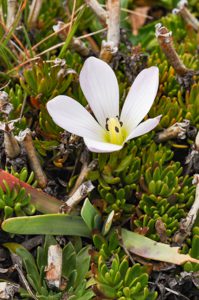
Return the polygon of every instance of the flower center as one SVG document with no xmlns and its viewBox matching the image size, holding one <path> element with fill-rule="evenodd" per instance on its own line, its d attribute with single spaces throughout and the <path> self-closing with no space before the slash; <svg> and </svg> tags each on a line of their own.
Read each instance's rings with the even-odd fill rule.
<svg viewBox="0 0 199 300">
<path fill-rule="evenodd" d="M 106 122 L 106 126 L 107 132 L 106 137 L 108 141 L 109 142 L 115 144 L 121 145 L 124 141 L 126 135 L 125 132 L 125 131 L 123 127 L 122 128 L 123 124 L 119 119 L 120 118 L 116 117 L 114 118 L 107 118 Z"/>
</svg>

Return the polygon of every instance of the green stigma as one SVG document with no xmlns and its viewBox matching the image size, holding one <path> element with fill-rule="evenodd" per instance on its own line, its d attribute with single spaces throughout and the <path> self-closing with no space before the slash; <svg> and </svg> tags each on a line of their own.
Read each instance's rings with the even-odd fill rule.
<svg viewBox="0 0 199 300">
<path fill-rule="evenodd" d="M 119 121 L 118 117 L 114 118 L 111 118 L 107 119 L 106 123 L 106 127 L 107 131 L 106 136 L 107 141 L 110 143 L 121 145 L 123 144 L 124 140 L 126 135 L 123 126 L 122 128 L 123 123 Z"/>
</svg>

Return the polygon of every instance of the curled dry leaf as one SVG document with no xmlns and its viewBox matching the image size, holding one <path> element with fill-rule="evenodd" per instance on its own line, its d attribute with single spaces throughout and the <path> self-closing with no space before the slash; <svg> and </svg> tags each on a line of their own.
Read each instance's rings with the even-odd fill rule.
<svg viewBox="0 0 199 300">
<path fill-rule="evenodd" d="M 150 259 L 167 262 L 178 265 L 182 265 L 183 263 L 188 262 L 199 263 L 199 260 L 193 258 L 189 255 L 181 254 L 177 251 L 179 251 L 179 247 L 172 247 L 169 245 L 157 242 L 150 239 L 146 237 L 133 232 L 127 231 L 129 230 L 122 229 L 122 233 L 121 233 L 124 246 L 128 251 L 140 256 Z"/>
<path fill-rule="evenodd" d="M 143 7 L 139 7 L 134 10 L 135 13 L 134 14 L 132 13 L 130 17 L 131 19 L 133 33 L 134 35 L 138 35 L 138 33 L 139 29 L 143 26 L 146 20 L 149 9 L 149 7 L 147 6 Z"/>
</svg>

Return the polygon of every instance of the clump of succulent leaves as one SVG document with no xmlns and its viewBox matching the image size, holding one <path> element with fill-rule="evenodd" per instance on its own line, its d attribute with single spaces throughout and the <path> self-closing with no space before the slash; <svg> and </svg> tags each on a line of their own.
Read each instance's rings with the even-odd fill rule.
<svg viewBox="0 0 199 300">
<path fill-rule="evenodd" d="M 17 183 L 11 187 L 7 181 L 3 179 L 0 188 L 0 204 L 1 220 L 9 218 L 15 216 L 21 216 L 32 215 L 36 213 L 35 205 L 31 201 L 31 196 L 25 188 L 21 186 Z M 23 167 L 18 173 L 12 166 L 10 168 L 6 168 L 6 171 L 14 176 L 21 181 L 33 187 L 37 187 L 37 182 L 35 178 L 34 172 L 29 172 L 27 168 Z"/>
<path fill-rule="evenodd" d="M 94 287 L 94 291 L 103 298 L 124 300 L 125 299 L 157 299 L 157 293 L 149 290 L 148 282 L 149 276 L 148 272 L 147 267 L 144 267 L 137 263 L 132 265 L 129 261 L 128 257 L 121 248 L 119 244 L 118 238 L 116 232 L 112 231 L 107 240 L 98 234 L 94 234 L 93 241 L 97 251 L 92 253 L 93 261 L 93 271 L 96 284 Z"/>
<path fill-rule="evenodd" d="M 20 186 L 21 185 L 16 185 L 11 189 L 8 184 L 5 180 L 3 180 L 3 184 L 0 188 L 0 206 L 1 220 L 9 218 L 13 216 L 18 216 L 33 215 L 36 211 L 35 207 L 31 202 L 31 198 L 30 194 L 28 194 L 25 188 Z"/>
<path fill-rule="evenodd" d="M 198 258 L 199 256 L 199 252 L 198 248 L 199 242 L 199 229 L 198 227 L 194 227 L 192 233 L 192 239 L 186 242 L 190 244 L 190 249 L 186 244 L 183 249 L 184 252 L 188 250 L 191 256 L 195 258 Z M 186 262 L 183 267 L 185 272 L 198 272 L 199 268 L 198 264 L 195 264 L 190 262 Z"/>
<path fill-rule="evenodd" d="M 162 241 L 161 235 L 157 228 L 159 221 L 164 226 L 165 243 L 172 244 L 174 234 L 179 230 L 181 219 L 186 217 L 194 201 L 195 190 L 192 173 L 186 172 L 185 159 L 194 142 L 195 136 L 187 135 L 182 139 L 178 138 L 164 142 L 157 142 L 158 133 L 178 122 L 188 120 L 195 133 L 199 128 L 199 86 L 197 74 L 192 77 L 189 88 L 185 88 L 182 81 L 160 48 L 154 33 L 155 24 L 160 22 L 173 33 L 174 46 L 181 60 L 187 68 L 195 71 L 199 68 L 197 32 L 183 20 L 181 16 L 170 13 L 177 1 L 160 1 L 159 6 L 169 11 L 166 16 L 149 22 L 140 28 L 137 36 L 132 35 L 130 25 L 127 19 L 128 14 L 125 9 L 133 10 L 136 4 L 130 0 L 121 2 L 122 7 L 120 32 L 121 38 L 119 50 L 110 64 L 118 79 L 120 95 L 120 108 L 123 106 L 129 87 L 140 71 L 147 67 L 158 66 L 160 83 L 154 103 L 148 114 L 149 119 L 161 115 L 161 119 L 155 130 L 129 141 L 120 151 L 111 153 L 88 153 L 88 163 L 95 161 L 95 168 L 88 168 L 83 180 L 90 180 L 96 188 L 89 194 L 80 217 L 81 204 L 68 217 L 79 224 L 85 234 L 80 237 L 74 232 L 75 237 L 69 237 L 64 246 L 59 244 L 53 236 L 47 235 L 43 244 L 33 251 L 29 251 L 21 245 L 16 243 L 15 235 L 12 242 L 3 245 L 20 258 L 22 271 L 27 284 L 20 282 L 21 288 L 17 291 L 20 299 L 83 300 L 96 299 L 141 300 L 152 300 L 158 298 L 158 291 L 151 285 L 152 277 L 148 267 L 148 260 L 132 261 L 130 254 L 123 246 L 114 227 L 126 227 L 133 232 L 137 232 L 157 242 Z M 0 110 L 0 122 L 14 122 L 13 134 L 17 136 L 20 132 L 28 127 L 33 131 L 34 145 L 50 183 L 56 174 L 56 188 L 69 194 L 82 175 L 85 165 L 82 161 L 85 146 L 81 138 L 75 138 L 54 123 L 46 108 L 48 101 L 61 94 L 74 98 L 85 107 L 87 102 L 80 88 L 79 75 L 86 58 L 72 48 L 72 38 L 94 32 L 98 33 L 84 42 L 91 56 L 97 56 L 106 33 L 101 31 L 105 26 L 85 4 L 84 0 L 70 1 L 44 1 L 35 28 L 31 28 L 28 19 L 29 7 L 25 6 L 22 12 L 24 25 L 16 18 L 13 31 L 28 51 L 18 53 L 14 46 L 16 41 L 12 31 L 5 35 L 4 26 L 0 23 L 0 89 L 7 93 L 12 109 L 7 116 Z M 17 185 L 11 188 L 5 180 L 0 188 L 0 221 L 13 217 L 30 216 L 36 213 L 36 208 L 31 202 L 31 197 L 23 187 Z M 59 284 L 55 286 L 49 283 L 49 272 L 48 259 L 50 246 L 57 246 L 61 254 L 62 262 L 59 280 Z M 195 259 L 199 259 L 199 236 L 198 219 L 195 226 L 181 247 L 181 253 L 188 254 Z M 0 166 L 25 183 L 37 188 L 37 182 L 29 167 L 17 172 L 12 168 L 6 167 L 5 155 L 0 155 Z M 62 41 L 57 33 L 46 39 L 53 32 L 52 28 L 59 19 L 66 23 L 70 22 L 70 17 L 73 11 L 73 2 L 76 2 L 77 13 L 68 33 Z M 176 270 L 176 274 L 183 271 L 191 275 L 196 287 L 199 264 L 189 261 Z M 198 17 L 198 1 L 189 0 L 189 10 Z M 6 23 L 7 7 L 6 0 L 0 4 L 0 15 Z M 58 229 L 58 217 L 54 235 L 63 235 L 63 227 Z M 50 215 L 45 216 L 47 220 L 50 225 Z M 2 136 L 0 148 L 4 149 Z M 58 49 L 53 47 L 61 42 Z M 66 13 L 65 2 L 69 7 Z M 68 232 L 73 232 L 72 225 Z"/>
</svg>

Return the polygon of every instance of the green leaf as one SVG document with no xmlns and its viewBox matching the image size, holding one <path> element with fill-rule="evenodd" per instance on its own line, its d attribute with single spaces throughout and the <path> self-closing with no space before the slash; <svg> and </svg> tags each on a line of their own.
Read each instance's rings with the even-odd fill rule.
<svg viewBox="0 0 199 300">
<path fill-rule="evenodd" d="M 83 280 L 85 277 L 87 272 L 88 272 L 90 265 L 90 256 L 88 252 L 90 248 L 90 246 L 89 246 L 82 248 L 78 254 L 77 255 L 76 260 L 77 264 L 76 267 L 77 273 L 76 286 L 80 285 L 80 284 Z"/>
<path fill-rule="evenodd" d="M 85 8 L 81 9 L 78 15 L 76 20 L 73 25 L 69 34 L 68 34 L 64 44 L 60 52 L 59 57 L 60 58 L 62 58 L 64 55 L 74 35 L 77 29 L 82 17 L 84 13 L 85 9 L 83 9 Z"/>
<path fill-rule="evenodd" d="M 11 233 L 20 234 L 38 234 L 59 235 L 70 235 L 87 237 L 91 236 L 90 232 L 88 228 L 80 216 L 73 216 L 58 214 L 49 214 L 51 215 L 46 214 L 46 215 L 33 216 L 29 217 L 25 217 L 11 218 L 4 221 L 2 225 L 2 229 L 7 232 Z"/>
<path fill-rule="evenodd" d="M 29 251 L 24 248 L 17 248 L 16 250 L 16 254 L 19 255 L 22 260 L 22 261 L 25 266 L 27 274 L 27 276 L 29 279 L 29 281 L 33 288 L 39 293 L 40 293 L 41 289 L 41 285 L 39 273 L 35 263 L 35 261 L 33 257 L 30 253 Z"/>
<path fill-rule="evenodd" d="M 40 273 L 43 267 L 47 265 L 48 248 L 52 245 L 56 245 L 57 243 L 54 237 L 49 235 L 46 235 L 45 238 L 44 247 L 40 247 L 40 245 L 37 249 L 37 265 L 40 270 Z"/>
<path fill-rule="evenodd" d="M 74 269 L 76 269 L 76 253 L 74 247 L 70 241 L 64 248 L 63 250 L 62 259 L 63 259 L 62 266 L 62 275 L 66 277 L 64 278 L 69 278 L 69 276 Z"/>
<path fill-rule="evenodd" d="M 101 217 L 99 213 L 90 202 L 88 198 L 84 201 L 84 203 L 81 211 L 81 215 L 84 221 L 88 227 L 91 231 L 94 229 L 99 229 L 100 231 L 101 223 Z"/>
</svg>

